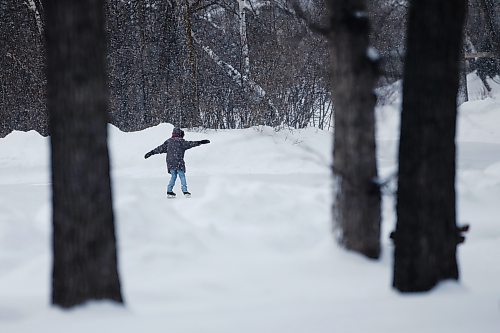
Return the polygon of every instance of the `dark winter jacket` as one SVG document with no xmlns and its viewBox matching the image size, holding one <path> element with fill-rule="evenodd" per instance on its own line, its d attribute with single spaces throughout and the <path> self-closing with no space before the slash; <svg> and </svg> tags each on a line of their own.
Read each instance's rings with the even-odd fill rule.
<svg viewBox="0 0 500 333">
<path fill-rule="evenodd" d="M 167 153 L 166 160 L 169 174 L 172 170 L 181 170 L 185 172 L 186 170 L 184 159 L 184 154 L 186 150 L 200 145 L 209 142 L 208 140 L 196 141 L 187 141 L 182 138 L 177 136 L 173 136 L 173 137 L 167 140 L 161 145 L 146 154 L 146 158 L 152 155 L 156 154 Z"/>
</svg>

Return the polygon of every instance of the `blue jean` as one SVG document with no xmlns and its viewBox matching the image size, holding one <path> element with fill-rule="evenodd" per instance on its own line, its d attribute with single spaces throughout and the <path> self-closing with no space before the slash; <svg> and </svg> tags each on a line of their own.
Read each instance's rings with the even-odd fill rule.
<svg viewBox="0 0 500 333">
<path fill-rule="evenodd" d="M 169 183 L 167 187 L 167 192 L 172 192 L 176 181 L 178 175 L 181 181 L 181 186 L 182 192 L 187 192 L 187 184 L 185 174 L 185 172 L 181 170 L 170 170 L 171 177 Z"/>
</svg>

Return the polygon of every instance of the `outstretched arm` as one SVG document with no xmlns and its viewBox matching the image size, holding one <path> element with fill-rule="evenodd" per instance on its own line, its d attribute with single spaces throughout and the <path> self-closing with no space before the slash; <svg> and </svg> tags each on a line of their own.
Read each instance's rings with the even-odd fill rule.
<svg viewBox="0 0 500 333">
<path fill-rule="evenodd" d="M 184 149 L 186 150 L 203 144 L 207 144 L 211 142 L 208 140 L 202 140 L 200 141 L 184 141 Z"/>
<path fill-rule="evenodd" d="M 168 141 L 165 141 L 163 144 L 157 147 L 149 152 L 145 154 L 144 158 L 146 159 L 153 155 L 162 153 L 166 153 L 167 151 Z"/>
</svg>

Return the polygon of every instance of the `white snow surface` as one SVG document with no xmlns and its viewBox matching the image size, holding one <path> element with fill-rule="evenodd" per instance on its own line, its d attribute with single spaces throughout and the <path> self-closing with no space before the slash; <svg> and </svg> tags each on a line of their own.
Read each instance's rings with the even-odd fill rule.
<svg viewBox="0 0 500 333">
<path fill-rule="evenodd" d="M 461 276 L 459 282 L 443 282 L 429 293 L 401 294 L 391 288 L 393 246 L 387 235 L 394 227 L 394 197 L 389 192 L 383 197 L 383 258 L 374 262 L 337 247 L 331 232 L 331 133 L 312 128 L 278 132 L 266 127 L 238 130 L 186 132 L 187 140 L 211 139 L 211 143 L 186 151 L 187 176 L 192 198 L 165 199 L 165 189 L 168 178 L 163 154 L 144 160 L 143 155 L 169 137 L 173 126 L 164 124 L 135 133 L 125 133 L 109 125 L 113 188 L 122 290 L 126 304 L 122 306 L 109 302 L 91 302 L 68 311 L 50 305 L 51 249 L 49 139 L 32 132 L 14 132 L 0 141 L 0 333 L 56 332 L 289 333 L 345 333 L 500 332 L 500 205 L 500 86 L 492 81 L 495 90 L 482 101 L 480 83 L 474 75 L 469 75 L 469 93 L 477 96 L 460 107 L 458 127 L 458 221 L 472 224 L 466 242 L 457 250 Z M 379 166 L 381 177 L 389 177 L 397 169 L 396 162 L 400 96 L 396 94 L 392 103 L 377 109 Z"/>
</svg>

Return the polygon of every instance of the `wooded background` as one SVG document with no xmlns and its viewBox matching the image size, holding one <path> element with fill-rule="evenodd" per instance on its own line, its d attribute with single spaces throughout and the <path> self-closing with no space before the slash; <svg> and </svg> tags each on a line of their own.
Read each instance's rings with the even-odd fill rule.
<svg viewBox="0 0 500 333">
<path fill-rule="evenodd" d="M 296 2 L 283 0 L 196 0 L 174 1 L 152 0 L 127 1 L 107 0 L 106 5 L 108 82 L 110 94 L 110 122 L 125 131 L 139 130 L 166 121 L 180 127 L 229 128 L 243 128 L 255 125 L 299 128 L 314 126 L 324 129 L 331 129 L 334 104 L 331 94 L 328 41 L 319 31 L 329 25 L 325 2 L 320 0 L 298 2 L 308 17 L 297 15 Z M 45 48 L 43 34 L 45 26 L 43 4 L 38 0 L 0 0 L 0 138 L 15 130 L 35 130 L 44 135 L 49 135 L 46 102 Z M 367 3 L 370 23 L 370 43 L 381 57 L 379 86 L 402 79 L 408 0 L 385 0 Z M 470 0 L 464 48 L 466 54 L 481 52 L 488 56 L 469 59 L 466 71 L 477 70 L 489 90 L 485 78 L 500 73 L 498 58 L 500 47 L 500 7 L 496 0 Z"/>
</svg>

